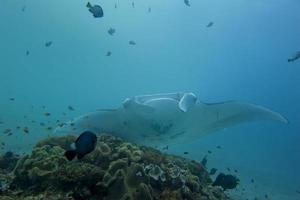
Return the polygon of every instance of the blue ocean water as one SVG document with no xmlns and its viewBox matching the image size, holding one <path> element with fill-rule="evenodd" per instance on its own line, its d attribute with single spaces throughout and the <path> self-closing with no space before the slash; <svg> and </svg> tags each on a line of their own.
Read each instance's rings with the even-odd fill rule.
<svg viewBox="0 0 300 200">
<path fill-rule="evenodd" d="M 262 199 L 266 193 L 273 200 L 293 200 L 300 199 L 300 176 L 298 171 L 300 167 L 300 113 L 300 60 L 290 63 L 286 62 L 289 57 L 300 50 L 300 2 L 296 0 L 254 0 L 250 1 L 230 0 L 226 1 L 214 0 L 190 0 L 191 7 L 186 6 L 182 0 L 137 0 L 133 9 L 132 1 L 124 0 L 111 1 L 107 0 L 90 2 L 100 4 L 104 11 L 104 17 L 99 19 L 93 18 L 86 8 L 87 1 L 55 0 L 0 0 L 0 122 L 1 132 L 7 129 L 13 129 L 13 135 L 7 136 L 1 133 L 0 140 L 6 143 L 3 151 L 28 152 L 37 141 L 52 134 L 52 130 L 46 130 L 47 127 L 55 128 L 56 120 L 64 121 L 97 108 L 116 108 L 125 98 L 133 95 L 185 91 L 194 93 L 204 102 L 215 102 L 233 99 L 263 105 L 284 115 L 291 122 L 287 125 L 270 122 L 259 122 L 240 125 L 203 137 L 193 143 L 170 146 L 169 153 L 175 153 L 193 159 L 200 160 L 208 154 L 208 168 L 215 167 L 220 171 L 238 170 L 237 176 L 242 180 L 238 189 L 230 194 L 237 199 L 253 199 L 257 197 Z M 117 29 L 114 36 L 110 36 L 107 32 L 110 27 Z M 17 126 L 28 127 L 29 133 L 16 129 Z M 52 41 L 52 45 L 46 48 L 44 43 Z M 210 22 L 215 22 L 211 28 L 205 26 Z M 75 107 L 74 111 L 67 110 L 69 105 Z M 128 45 L 131 40 L 135 41 L 137 45 Z M 111 56 L 106 56 L 107 51 L 113 52 Z M 39 126 L 40 122 L 46 123 L 45 127 Z M 183 155 L 183 151 L 188 151 L 189 155 Z M 152 13 L 147 13 L 150 6 Z M 46 112 L 52 113 L 47 118 Z M 255 179 L 254 185 L 250 179 Z M 218 150 L 217 145 L 223 147 Z"/>
</svg>

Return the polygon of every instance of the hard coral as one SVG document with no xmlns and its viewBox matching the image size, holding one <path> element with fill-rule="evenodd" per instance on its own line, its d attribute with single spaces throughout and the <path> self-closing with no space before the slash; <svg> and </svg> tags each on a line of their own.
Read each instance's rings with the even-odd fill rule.
<svg viewBox="0 0 300 200">
<path fill-rule="evenodd" d="M 226 195 L 215 187 L 209 186 L 212 182 L 207 172 L 201 164 L 194 161 L 187 160 L 177 156 L 166 155 L 152 148 L 138 146 L 109 135 L 102 135 L 98 137 L 98 142 L 94 151 L 86 156 L 81 160 L 67 161 L 64 157 L 64 153 L 75 140 L 73 136 L 68 136 L 57 138 L 49 138 L 43 141 L 39 142 L 30 155 L 25 156 L 19 160 L 13 172 L 14 176 L 12 183 L 10 184 L 11 192 L 6 194 L 8 198 L 19 199 L 63 199 L 82 200 L 80 199 L 92 200 L 113 200 L 117 199 L 126 200 L 155 200 L 159 199 L 164 200 L 227 200 Z"/>
</svg>

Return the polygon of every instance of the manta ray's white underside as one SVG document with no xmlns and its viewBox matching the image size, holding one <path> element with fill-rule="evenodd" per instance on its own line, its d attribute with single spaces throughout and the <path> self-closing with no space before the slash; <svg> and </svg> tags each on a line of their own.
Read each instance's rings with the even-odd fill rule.
<svg viewBox="0 0 300 200">
<path fill-rule="evenodd" d="M 199 101 L 193 93 L 172 93 L 168 94 L 144 95 L 127 99 L 123 102 L 122 106 L 117 109 L 102 109 L 79 117 L 56 128 L 55 132 L 67 134 L 78 134 L 86 130 L 93 131 L 97 133 L 109 133 L 122 138 L 131 142 L 149 145 L 154 142 L 165 143 L 175 138 L 191 140 L 198 138 L 205 134 L 215 132 L 234 125 L 260 119 L 272 120 L 287 123 L 287 120 L 279 114 L 266 108 L 251 104 L 232 101 L 209 104 Z"/>
</svg>

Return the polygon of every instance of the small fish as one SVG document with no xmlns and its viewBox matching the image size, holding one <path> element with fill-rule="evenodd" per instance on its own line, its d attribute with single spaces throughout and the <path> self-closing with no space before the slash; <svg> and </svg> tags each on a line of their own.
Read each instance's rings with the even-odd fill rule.
<svg viewBox="0 0 300 200">
<path fill-rule="evenodd" d="M 215 148 L 221 149 L 221 146 L 219 145 Z"/>
<path fill-rule="evenodd" d="M 238 173 L 238 170 L 235 169 L 234 172 L 237 173 Z"/>
<path fill-rule="evenodd" d="M 8 99 L 11 101 L 15 101 L 15 98 L 12 97 Z"/>
<path fill-rule="evenodd" d="M 108 33 L 109 35 L 113 36 L 115 32 L 116 32 L 114 28 L 109 28 Z"/>
<path fill-rule="evenodd" d="M 152 9 L 151 11 L 151 7 L 148 7 L 148 13 L 151 13 Z"/>
<path fill-rule="evenodd" d="M 214 175 L 217 171 L 217 169 L 215 168 L 211 168 L 210 172 L 209 173 L 210 175 Z"/>
<path fill-rule="evenodd" d="M 2 132 L 5 134 L 7 134 L 13 130 L 9 129 L 6 129 Z"/>
<path fill-rule="evenodd" d="M 46 130 L 48 130 L 48 131 L 52 130 L 52 127 L 47 127 Z"/>
<path fill-rule="evenodd" d="M 163 150 L 168 150 L 168 145 L 166 145 L 166 146 L 161 149 Z"/>
<path fill-rule="evenodd" d="M 300 194 L 300 190 L 296 190 L 296 193 Z"/>
<path fill-rule="evenodd" d="M 97 141 L 97 136 L 93 133 L 89 131 L 85 131 L 76 139 L 75 144 L 75 148 L 71 150 L 66 151 L 64 155 L 65 155 L 68 160 L 70 161 L 72 160 L 77 156 L 78 159 L 82 159 L 85 155 L 93 151 L 95 148 Z"/>
<path fill-rule="evenodd" d="M 214 22 L 210 22 L 205 26 L 208 28 L 212 27 L 214 24 Z"/>
<path fill-rule="evenodd" d="M 44 105 L 43 104 L 42 109 L 45 109 L 47 107 Z"/>
<path fill-rule="evenodd" d="M 49 41 L 45 43 L 45 47 L 50 47 L 52 45 L 52 41 Z"/>
<path fill-rule="evenodd" d="M 254 183 L 254 179 L 251 179 L 251 183 Z"/>
<path fill-rule="evenodd" d="M 266 195 L 265 193 L 265 198 L 268 199 L 269 198 L 267 193 Z"/>
<path fill-rule="evenodd" d="M 49 115 L 50 117 L 51 113 L 47 112 L 43 114 L 48 117 Z"/>
<path fill-rule="evenodd" d="M 45 123 L 44 122 L 40 122 L 40 126 L 45 126 Z"/>
<path fill-rule="evenodd" d="M 106 56 L 111 56 L 112 53 L 109 51 L 106 53 Z"/>
<path fill-rule="evenodd" d="M 66 113 L 64 112 L 61 113 L 63 114 L 61 115 L 66 116 Z"/>
<path fill-rule="evenodd" d="M 183 154 L 187 155 L 188 154 L 190 153 L 188 152 L 183 152 Z"/>
<path fill-rule="evenodd" d="M 70 111 L 74 111 L 75 109 L 71 106 L 69 104 L 68 108 Z"/>
<path fill-rule="evenodd" d="M 131 40 L 130 42 L 129 40 L 129 44 L 132 45 L 136 45 L 136 42 Z"/>
<path fill-rule="evenodd" d="M 26 52 L 26 56 L 29 56 L 30 53 L 28 49 Z"/>
<path fill-rule="evenodd" d="M 299 50 L 296 54 L 288 59 L 288 62 L 293 62 L 298 59 L 300 58 L 300 52 Z"/>
<path fill-rule="evenodd" d="M 10 136 L 14 133 L 10 132 L 6 135 L 9 136 Z"/>
<path fill-rule="evenodd" d="M 29 132 L 29 128 L 28 127 L 24 127 L 23 129 L 23 133 L 24 132 L 28 134 Z"/>
<path fill-rule="evenodd" d="M 1 145 L 4 146 L 5 146 L 5 142 L 1 142 Z"/>
<path fill-rule="evenodd" d="M 60 121 L 61 120 L 56 120 L 56 123 L 59 123 Z"/>
<path fill-rule="evenodd" d="M 19 126 L 17 126 L 16 129 L 18 130 L 22 127 Z"/>
<path fill-rule="evenodd" d="M 184 2 L 186 6 L 190 6 L 190 4 L 189 0 L 184 0 Z"/>
<path fill-rule="evenodd" d="M 103 17 L 104 14 L 103 11 L 102 7 L 99 5 L 94 5 L 93 7 L 89 1 L 86 6 L 93 15 L 95 18 L 99 18 Z"/>
<path fill-rule="evenodd" d="M 26 8 L 25 4 L 24 7 L 23 5 L 21 10 L 23 11 L 21 12 L 25 12 Z"/>
<path fill-rule="evenodd" d="M 0 124 L 4 124 L 4 122 L 2 121 L 0 121 Z"/>
<path fill-rule="evenodd" d="M 132 2 L 132 7 L 135 8 L 135 4 L 136 3 Z"/>
<path fill-rule="evenodd" d="M 225 168 L 228 169 L 226 170 L 230 172 L 231 170 L 229 167 Z"/>
<path fill-rule="evenodd" d="M 208 159 L 207 161 L 207 156 L 206 156 L 202 159 L 201 163 L 205 168 L 207 163 Z"/>
<path fill-rule="evenodd" d="M 208 149 L 208 153 L 211 154 L 213 152 L 209 150 Z"/>
<path fill-rule="evenodd" d="M 117 6 L 117 5 L 116 2 L 114 7 L 116 10 Z"/>
</svg>

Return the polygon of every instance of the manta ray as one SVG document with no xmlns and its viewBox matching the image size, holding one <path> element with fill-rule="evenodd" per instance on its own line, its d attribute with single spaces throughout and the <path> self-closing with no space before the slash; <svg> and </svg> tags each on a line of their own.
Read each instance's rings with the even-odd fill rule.
<svg viewBox="0 0 300 200">
<path fill-rule="evenodd" d="M 199 100 L 195 94 L 191 93 L 169 93 L 165 94 L 141 95 L 125 99 L 120 107 L 115 109 L 100 109 L 84 115 L 62 124 L 55 129 L 55 133 L 74 134 L 79 134 L 85 131 L 92 131 L 98 133 L 108 133 L 124 139 L 131 142 L 147 145 L 156 143 L 165 144 L 169 141 L 178 138 L 180 141 L 197 139 L 203 135 L 211 133 L 242 123 L 257 120 L 271 120 L 285 123 L 289 122 L 282 115 L 264 107 L 257 105 L 235 101 L 230 101 L 214 103 L 205 103 Z"/>
</svg>

